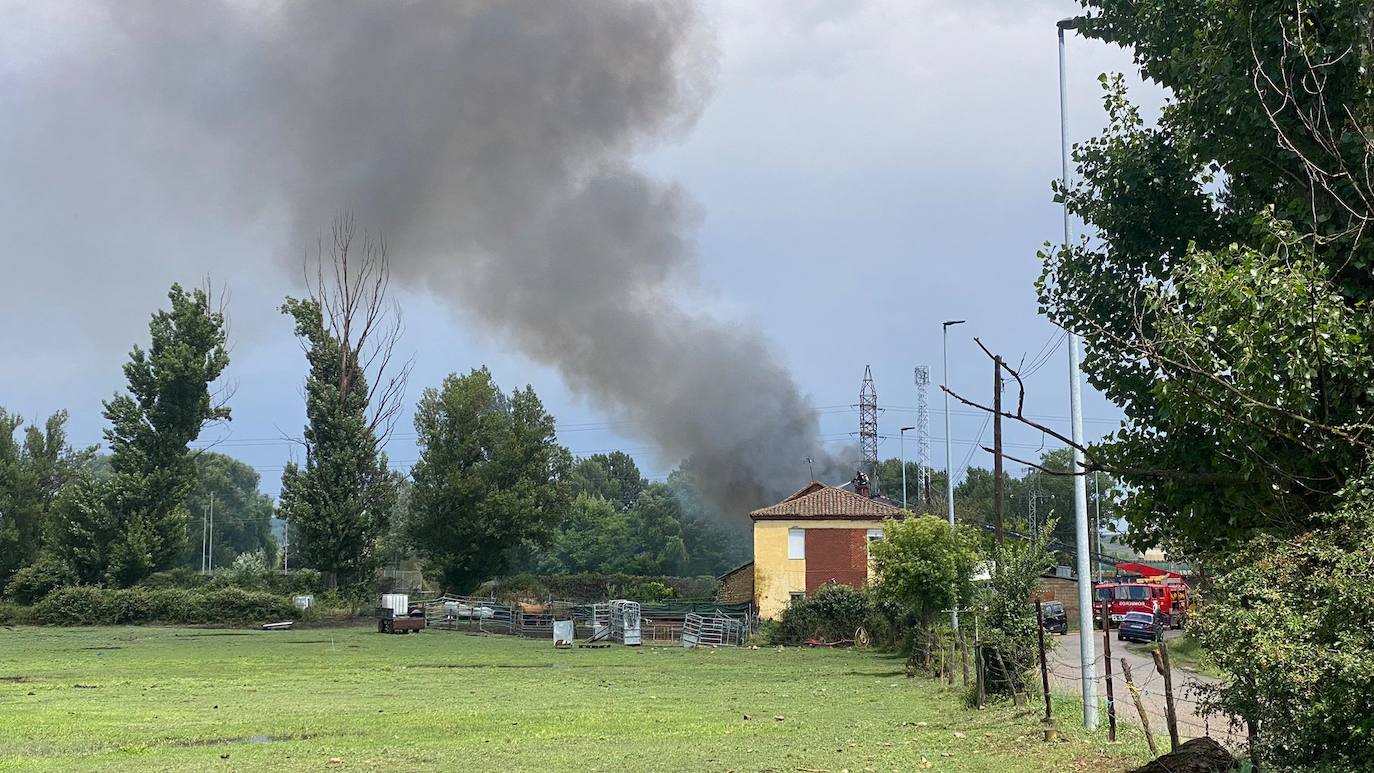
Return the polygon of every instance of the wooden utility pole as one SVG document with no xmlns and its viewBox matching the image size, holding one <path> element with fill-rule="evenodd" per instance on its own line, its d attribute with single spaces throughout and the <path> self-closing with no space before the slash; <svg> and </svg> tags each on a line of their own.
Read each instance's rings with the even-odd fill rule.
<svg viewBox="0 0 1374 773">
<path fill-rule="evenodd" d="M 1001 378 L 1002 360 L 1001 356 L 994 356 L 994 412 L 993 416 L 994 428 L 994 492 L 996 539 L 1000 548 L 1004 541 L 1004 527 L 1003 500 L 1004 494 L 1002 456 L 1002 427 Z"/>
</svg>

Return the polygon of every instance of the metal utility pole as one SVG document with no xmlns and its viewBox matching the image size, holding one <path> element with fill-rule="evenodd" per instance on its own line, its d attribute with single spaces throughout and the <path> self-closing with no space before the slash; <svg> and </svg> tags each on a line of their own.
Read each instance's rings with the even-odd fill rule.
<svg viewBox="0 0 1374 773">
<path fill-rule="evenodd" d="M 205 574 L 207 569 L 207 542 L 209 529 L 208 512 L 208 507 L 203 506 L 202 511 L 202 535 L 201 558 L 201 565 L 200 570 L 202 574 Z"/>
<path fill-rule="evenodd" d="M 902 472 L 902 508 L 907 510 L 907 481 L 905 460 L 904 453 L 904 436 L 905 432 L 915 429 L 915 427 L 902 427 L 899 431 L 899 455 Z"/>
<path fill-rule="evenodd" d="M 1094 489 L 1095 523 L 1094 532 L 1096 548 L 1094 560 L 1097 567 L 1097 582 L 1101 584 L 1103 580 L 1102 569 L 1102 555 L 1101 539 L 1102 533 L 1100 507 L 1101 502 L 1100 481 L 1100 471 L 1094 471 Z"/>
<path fill-rule="evenodd" d="M 873 492 L 877 492 L 879 483 L 877 473 L 878 451 L 877 400 L 876 389 L 872 378 L 870 366 L 866 366 L 859 398 L 860 425 L 859 430 L 862 461 L 870 477 L 873 487 Z"/>
<path fill-rule="evenodd" d="M 214 492 L 210 491 L 209 516 L 207 550 L 207 557 L 209 570 L 212 574 L 214 568 L 213 561 L 213 537 L 214 515 Z"/>
<path fill-rule="evenodd" d="M 946 494 L 948 522 L 952 530 L 955 525 L 955 519 L 952 472 L 952 450 L 950 425 L 949 394 L 945 391 L 944 402 L 944 425 L 946 460 Z M 949 382 L 947 347 L 947 336 L 949 327 L 954 325 L 963 324 L 965 320 L 950 320 L 942 323 L 942 351 L 943 377 L 946 388 Z M 957 605 L 952 611 L 952 630 L 957 633 L 960 628 Z"/>
<path fill-rule="evenodd" d="M 1003 509 L 1004 491 L 1002 455 L 1002 407 L 1001 403 L 1002 383 L 1001 375 L 1002 361 L 1001 356 L 994 356 L 994 397 L 993 401 L 994 411 L 993 415 L 994 433 L 994 495 L 995 529 L 996 538 L 999 548 L 1004 544 L 1004 514 Z"/>
<path fill-rule="evenodd" d="M 917 489 L 919 500 L 923 508 L 930 506 L 930 443 L 929 420 L 928 389 L 930 381 L 930 366 L 920 365 L 914 368 L 914 380 L 917 391 L 917 419 L 916 424 L 918 451 L 917 455 L 918 473 Z"/>
<path fill-rule="evenodd" d="M 1072 441 L 1074 445 L 1073 453 L 1075 526 L 1077 559 L 1076 563 L 1079 601 L 1080 653 L 1080 677 L 1084 710 L 1084 726 L 1091 731 L 1098 726 L 1098 700 L 1093 667 L 1096 649 L 1091 616 L 1081 611 L 1092 609 L 1093 595 L 1086 490 L 1084 475 L 1083 438 L 1079 365 L 1079 337 L 1070 329 L 1068 336 Z M 1067 191 L 1069 175 L 1069 150 L 1066 81 L 1065 30 L 1076 28 L 1081 21 L 1077 17 L 1058 21 L 1059 102 L 1061 125 L 1061 189 Z M 1063 214 L 1064 236 L 1064 251 L 1072 248 L 1072 225 L 1067 196 L 1064 196 Z"/>
</svg>

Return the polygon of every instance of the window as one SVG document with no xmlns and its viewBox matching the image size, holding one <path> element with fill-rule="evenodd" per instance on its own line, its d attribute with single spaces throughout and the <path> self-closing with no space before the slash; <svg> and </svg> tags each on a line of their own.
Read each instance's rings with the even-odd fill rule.
<svg viewBox="0 0 1374 773">
<path fill-rule="evenodd" d="M 1114 598 L 1118 600 L 1139 601 L 1149 600 L 1150 595 L 1148 587 L 1141 585 L 1117 585 L 1114 590 Z"/>
<path fill-rule="evenodd" d="M 789 595 L 789 604 L 794 605 L 804 600 L 807 595 L 803 592 L 791 592 Z"/>
<path fill-rule="evenodd" d="M 868 551 L 869 558 L 871 558 L 871 551 L 873 543 L 882 539 L 883 539 L 883 531 L 880 527 L 875 529 L 868 529 L 866 542 Z"/>
<path fill-rule="evenodd" d="M 801 528 L 789 528 L 788 533 L 788 541 L 787 545 L 788 553 L 788 559 L 805 559 L 805 529 Z"/>
</svg>

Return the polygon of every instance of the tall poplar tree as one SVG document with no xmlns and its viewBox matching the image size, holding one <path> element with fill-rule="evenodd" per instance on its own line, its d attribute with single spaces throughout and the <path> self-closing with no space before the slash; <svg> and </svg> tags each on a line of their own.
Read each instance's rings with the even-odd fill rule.
<svg viewBox="0 0 1374 773">
<path fill-rule="evenodd" d="M 55 553 L 68 562 L 82 581 L 130 585 L 155 572 L 173 566 L 188 542 L 188 512 L 184 504 L 195 479 L 194 457 L 187 445 L 197 439 L 206 424 L 231 418 L 222 394 L 210 389 L 228 364 L 224 313 L 213 306 L 209 291 L 173 285 L 168 295 L 172 307 L 155 312 L 150 323 L 150 348 L 134 347 L 124 369 L 129 391 L 106 401 L 104 415 L 112 424 L 103 434 L 110 447 L 111 476 L 99 479 L 87 478 L 68 488 L 54 505 Z"/>
<path fill-rule="evenodd" d="M 386 533 L 398 491 L 382 450 L 400 404 L 410 363 L 391 370 L 393 350 L 400 333 L 399 309 L 386 298 L 390 272 L 384 243 L 356 232 L 351 217 L 342 217 L 334 222 L 330 252 L 319 256 L 309 299 L 287 298 L 281 311 L 292 318 L 309 365 L 305 386 L 307 424 L 301 441 L 305 452 L 304 464 L 288 463 L 283 473 L 279 512 L 289 523 L 292 555 L 303 565 L 320 570 L 333 586 L 359 591 L 369 585 L 379 561 L 378 540 Z"/>
</svg>

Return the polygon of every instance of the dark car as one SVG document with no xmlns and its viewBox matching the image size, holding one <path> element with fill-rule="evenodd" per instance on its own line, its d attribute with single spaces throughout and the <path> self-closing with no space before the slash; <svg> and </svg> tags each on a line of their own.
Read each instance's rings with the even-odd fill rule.
<svg viewBox="0 0 1374 773">
<path fill-rule="evenodd" d="M 1148 612 L 1131 612 L 1126 614 L 1118 626 L 1118 639 L 1122 641 L 1135 641 L 1144 642 L 1159 641 L 1163 639 L 1164 621 L 1162 617 Z"/>
<path fill-rule="evenodd" d="M 1041 609 L 1042 615 L 1042 623 L 1044 630 L 1050 633 L 1057 633 L 1065 635 L 1068 633 L 1067 615 L 1063 603 L 1059 601 L 1043 602 Z"/>
</svg>

